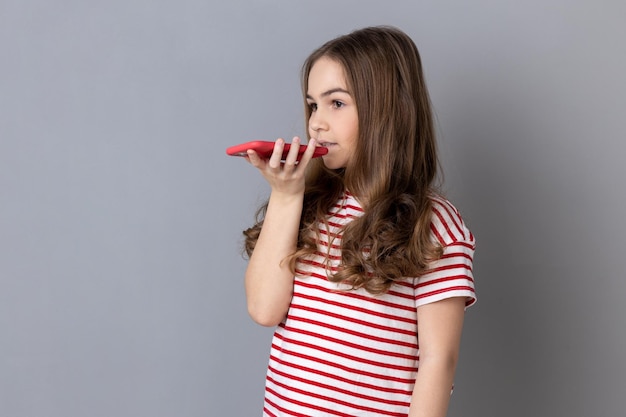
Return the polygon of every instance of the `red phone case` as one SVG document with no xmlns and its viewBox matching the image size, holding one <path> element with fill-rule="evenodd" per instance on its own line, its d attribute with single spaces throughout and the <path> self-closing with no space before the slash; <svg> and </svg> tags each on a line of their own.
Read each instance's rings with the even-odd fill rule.
<svg viewBox="0 0 626 417">
<path fill-rule="evenodd" d="M 273 152 L 274 142 L 256 140 L 258 141 L 252 141 L 236 145 L 227 148 L 226 153 L 232 156 L 247 156 L 247 149 L 253 149 L 263 158 L 269 158 Z M 328 148 L 317 146 L 314 151 L 313 158 L 324 155 L 328 152 Z M 286 143 L 284 147 L 281 159 L 285 159 L 291 146 L 290 144 Z M 297 160 L 300 160 L 307 147 L 306 145 L 300 145 Z"/>
</svg>

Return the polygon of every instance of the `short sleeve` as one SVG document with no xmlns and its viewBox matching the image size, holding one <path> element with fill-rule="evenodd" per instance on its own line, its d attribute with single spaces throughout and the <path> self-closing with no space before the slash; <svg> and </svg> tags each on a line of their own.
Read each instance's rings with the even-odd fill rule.
<svg viewBox="0 0 626 417">
<path fill-rule="evenodd" d="M 432 200 L 433 215 L 431 225 L 432 238 L 443 246 L 443 254 L 441 258 L 431 263 L 426 273 L 415 279 L 414 284 L 416 307 L 449 298 L 456 297 L 466 297 L 466 307 L 473 305 L 477 299 L 474 285 L 473 270 L 473 260 L 475 249 L 475 238 L 465 224 L 456 208 L 447 200 L 437 197 Z"/>
</svg>

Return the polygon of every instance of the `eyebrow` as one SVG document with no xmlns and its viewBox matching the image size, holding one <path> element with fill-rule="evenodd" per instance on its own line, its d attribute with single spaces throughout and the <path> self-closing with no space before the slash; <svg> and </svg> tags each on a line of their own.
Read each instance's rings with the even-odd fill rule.
<svg viewBox="0 0 626 417">
<path fill-rule="evenodd" d="M 333 88 L 322 93 L 321 96 L 321 97 L 325 97 L 337 92 L 341 93 L 350 94 L 349 91 L 346 90 L 342 88 Z M 306 97 L 308 99 L 314 100 L 312 99 L 314 99 L 311 95 L 307 94 Z"/>
</svg>

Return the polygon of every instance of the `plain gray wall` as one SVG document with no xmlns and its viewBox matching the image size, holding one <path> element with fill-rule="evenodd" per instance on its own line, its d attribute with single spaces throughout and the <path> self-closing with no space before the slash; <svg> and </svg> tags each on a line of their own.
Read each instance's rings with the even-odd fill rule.
<svg viewBox="0 0 626 417">
<path fill-rule="evenodd" d="M 88 1 L 0 0 L 0 417 L 260 416 L 271 329 L 255 326 L 246 314 L 242 281 L 245 263 L 240 254 L 241 234 L 268 190 L 260 176 L 243 161 L 225 156 L 226 146 L 252 139 L 272 139 L 304 133 L 297 71 L 310 51 L 332 37 L 366 25 L 393 24 L 409 32 L 420 48 L 437 117 L 447 192 L 479 239 L 475 268 L 479 303 L 468 312 L 450 417 L 624 416 L 626 377 L 625 186 L 626 114 L 626 2 L 616 1 L 316 1 L 109 0 L 104 2 Z"/>
</svg>

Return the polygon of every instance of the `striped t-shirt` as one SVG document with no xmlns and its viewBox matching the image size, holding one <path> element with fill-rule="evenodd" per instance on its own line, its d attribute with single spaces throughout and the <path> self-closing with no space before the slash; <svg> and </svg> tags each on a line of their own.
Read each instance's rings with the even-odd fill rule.
<svg viewBox="0 0 626 417">
<path fill-rule="evenodd" d="M 420 278 L 409 278 L 392 286 L 387 294 L 375 296 L 362 289 L 342 291 L 348 289 L 347 285 L 329 282 L 324 264 L 329 243 L 331 267 L 337 267 L 340 261 L 341 227 L 354 218 L 362 214 L 361 206 L 351 194 L 345 193 L 329 214 L 330 231 L 320 223 L 321 238 L 318 242 L 318 253 L 310 260 L 297 262 L 293 296 L 287 317 L 276 329 L 272 343 L 266 382 L 264 416 L 407 416 L 419 360 L 419 349 L 417 341 L 417 307 L 450 297 L 466 297 L 466 307 L 476 302 L 472 272 L 472 262 L 475 245 L 474 237 L 463 222 L 457 210 L 445 199 L 433 198 L 433 214 L 431 226 L 433 236 L 444 248 L 444 255 Z"/>
</svg>

